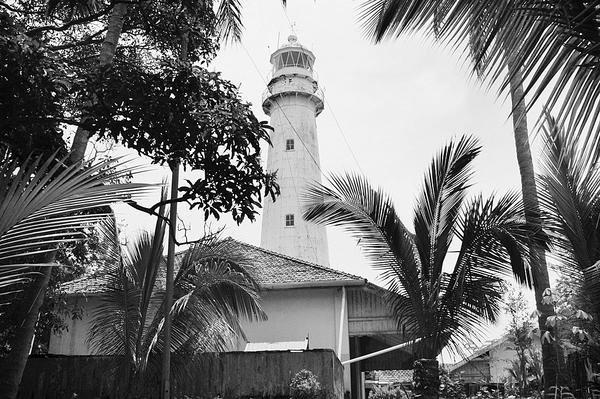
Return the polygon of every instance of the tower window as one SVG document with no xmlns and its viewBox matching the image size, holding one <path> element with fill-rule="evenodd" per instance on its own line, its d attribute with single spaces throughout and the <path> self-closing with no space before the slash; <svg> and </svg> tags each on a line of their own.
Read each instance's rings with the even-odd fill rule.
<svg viewBox="0 0 600 399">
<path fill-rule="evenodd" d="M 286 227 L 290 227 L 294 226 L 294 222 L 295 222 L 294 218 L 294 214 L 289 214 L 285 215 L 285 225 Z"/>
<path fill-rule="evenodd" d="M 292 139 L 287 139 L 286 142 L 286 151 L 290 151 L 294 150 L 294 140 Z"/>
</svg>

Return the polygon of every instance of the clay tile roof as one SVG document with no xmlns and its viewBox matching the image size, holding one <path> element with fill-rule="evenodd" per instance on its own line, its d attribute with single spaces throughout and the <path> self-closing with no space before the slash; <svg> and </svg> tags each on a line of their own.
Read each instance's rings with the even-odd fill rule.
<svg viewBox="0 0 600 399">
<path fill-rule="evenodd" d="M 367 284 L 366 279 L 330 268 L 305 261 L 229 238 L 223 243 L 239 253 L 247 262 L 249 272 L 263 289 L 283 289 L 290 288 L 363 285 Z M 103 291 L 102 277 L 99 273 L 91 276 L 83 277 L 64 284 L 62 287 L 67 294 L 95 294 Z M 177 254 L 175 259 L 176 267 L 185 253 L 184 251 Z"/>
</svg>

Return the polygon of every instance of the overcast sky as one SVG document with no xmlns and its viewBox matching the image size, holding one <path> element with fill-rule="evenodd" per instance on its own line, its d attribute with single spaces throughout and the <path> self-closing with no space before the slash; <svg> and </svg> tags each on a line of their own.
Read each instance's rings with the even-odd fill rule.
<svg viewBox="0 0 600 399">
<path fill-rule="evenodd" d="M 472 134 L 480 139 L 484 149 L 476 162 L 475 184 L 471 193 L 501 193 L 519 188 L 519 179 L 509 114 L 510 106 L 494 89 L 487 90 L 471 75 L 469 66 L 461 55 L 421 35 L 411 35 L 377 45 L 365 38 L 357 18 L 359 2 L 343 0 L 311 1 L 289 0 L 286 11 L 277 0 L 244 2 L 244 34 L 242 43 L 224 47 L 211 67 L 222 72 L 224 77 L 239 85 L 244 98 L 253 103 L 255 112 L 259 119 L 268 120 L 261 107 L 261 99 L 271 67 L 269 57 L 291 32 L 290 22 L 300 42 L 316 55 L 315 67 L 320 87 L 324 90 L 326 99 L 325 109 L 317 121 L 322 170 L 326 172 L 359 171 L 390 193 L 404 223 L 412 227 L 412 209 L 426 169 L 435 153 L 452 138 L 464 134 Z M 376 281 L 377 273 L 370 269 L 351 238 L 341 231 L 328 228 L 330 261 L 332 267 Z M 256 245 L 260 243 L 260 219 L 253 223 L 245 223 L 238 227 L 225 215 L 224 220 L 228 221 L 224 234 Z M 184 211 L 182 215 L 196 236 L 203 231 L 202 213 Z M 150 220 L 128 212 L 123 215 L 130 231 L 150 225 Z"/>
</svg>

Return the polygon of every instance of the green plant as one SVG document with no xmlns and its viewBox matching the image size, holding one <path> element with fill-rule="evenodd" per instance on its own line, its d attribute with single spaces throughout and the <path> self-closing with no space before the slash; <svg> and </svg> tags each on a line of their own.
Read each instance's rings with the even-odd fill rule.
<svg viewBox="0 0 600 399">
<path fill-rule="evenodd" d="M 403 329 L 408 339 L 415 340 L 412 353 L 423 359 L 435 359 L 445 347 L 458 353 L 462 346 L 483 333 L 482 321 L 496 321 L 500 308 L 502 278 L 514 274 L 521 282 L 530 282 L 528 244 L 533 241 L 537 244 L 542 242 L 538 229 L 525 221 L 523 204 L 515 194 L 506 195 L 499 199 L 478 196 L 469 202 L 466 197 L 472 181 L 472 162 L 481 150 L 476 140 L 467 135 L 446 145 L 434 159 L 427 174 L 414 211 L 414 233 L 400 220 L 390 197 L 381 190 L 373 188 L 365 177 L 352 174 L 329 177 L 331 188 L 321 185 L 312 186 L 306 196 L 305 219 L 315 223 L 343 227 L 356 238 L 375 269 L 379 270 L 388 288 L 387 300 L 395 318 Z M 421 362 L 425 374 L 437 378 L 437 362 Z M 427 391 L 432 397 L 438 395 L 436 387 Z M 450 246 L 456 244 L 458 250 L 451 255 Z M 435 384 L 429 382 L 418 386 L 423 388 Z M 425 369 L 435 367 L 436 371 Z"/>
<path fill-rule="evenodd" d="M 290 395 L 292 399 L 311 399 L 320 398 L 322 395 L 322 390 L 317 378 L 310 370 L 302 369 L 294 376 L 290 384 Z"/>
<path fill-rule="evenodd" d="M 440 385 L 439 387 L 440 397 L 447 399 L 466 399 L 466 395 L 465 391 L 464 386 L 460 381 L 453 380 L 445 369 L 440 369 Z"/>
<path fill-rule="evenodd" d="M 114 260 L 102 271 L 104 291 L 99 297 L 99 305 L 93 310 L 88 339 L 93 352 L 104 355 L 118 355 L 116 392 L 121 398 L 146 397 L 154 382 L 160 379 L 161 359 L 165 346 L 164 328 L 166 300 L 165 296 L 163 244 L 166 227 L 165 218 L 157 218 L 154 234 L 144 233 L 120 254 L 117 234 L 113 235 Z M 199 353 L 222 351 L 232 346 L 238 336 L 244 337 L 240 320 L 264 320 L 266 316 L 260 306 L 257 284 L 247 272 L 247 260 L 227 247 L 225 242 L 212 235 L 203 238 L 179 257 L 178 270 L 174 279 L 174 295 L 170 313 L 172 317 L 172 334 L 170 348 L 172 355 L 172 386 L 177 389 L 198 376 L 196 357 Z M 164 206 L 158 211 L 162 216 L 166 211 Z"/>
<path fill-rule="evenodd" d="M 110 214 L 87 212 L 118 202 L 129 201 L 155 188 L 145 184 L 111 184 L 112 181 L 130 173 L 131 169 L 120 169 L 123 163 L 107 160 L 82 169 L 81 164 L 65 165 L 64 159 L 46 158 L 29 159 L 21 163 L 17 161 L 0 164 L 0 304 L 17 307 L 13 333 L 5 339 L 10 350 L 0 363 L 0 391 L 7 394 L 3 397 L 15 398 L 30 348 L 39 313 L 50 279 L 52 267 L 57 266 L 55 254 L 59 245 L 88 240 L 87 229 L 112 216 Z"/>
<path fill-rule="evenodd" d="M 369 391 L 368 399 L 408 399 L 408 396 L 400 386 L 375 386 Z"/>
</svg>

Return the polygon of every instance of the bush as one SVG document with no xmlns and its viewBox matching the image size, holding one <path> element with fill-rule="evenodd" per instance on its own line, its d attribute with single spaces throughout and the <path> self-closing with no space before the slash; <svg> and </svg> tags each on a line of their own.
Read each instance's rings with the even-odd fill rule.
<svg viewBox="0 0 600 399">
<path fill-rule="evenodd" d="M 303 369 L 294 376 L 290 384 L 290 394 L 292 399 L 315 399 L 320 398 L 322 393 L 320 384 L 314 374 L 310 370 Z"/>
<path fill-rule="evenodd" d="M 408 397 L 407 395 L 401 387 L 379 386 L 374 386 L 369 393 L 368 399 L 407 399 Z"/>
<path fill-rule="evenodd" d="M 448 399 L 466 399 L 466 395 L 465 391 L 464 386 L 460 381 L 454 380 L 448 375 L 447 371 L 442 369 L 440 372 L 440 388 L 439 386 L 440 397 Z"/>
</svg>

